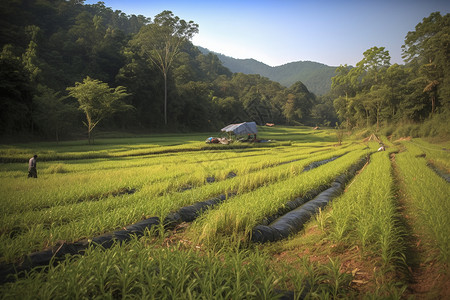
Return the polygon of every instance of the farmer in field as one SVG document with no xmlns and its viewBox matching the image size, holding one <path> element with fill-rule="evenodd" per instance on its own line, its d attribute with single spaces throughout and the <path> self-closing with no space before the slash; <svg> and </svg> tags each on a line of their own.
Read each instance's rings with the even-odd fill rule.
<svg viewBox="0 0 450 300">
<path fill-rule="evenodd" d="M 29 163 L 28 174 L 28 178 L 33 177 L 33 178 L 37 178 L 37 176 L 36 161 L 38 156 L 36 155 L 34 155 L 31 159 L 30 157 Z"/>
</svg>

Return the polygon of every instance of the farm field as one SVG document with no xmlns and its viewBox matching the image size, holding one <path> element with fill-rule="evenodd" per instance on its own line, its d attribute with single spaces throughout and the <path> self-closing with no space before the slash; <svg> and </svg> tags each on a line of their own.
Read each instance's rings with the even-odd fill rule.
<svg viewBox="0 0 450 300">
<path fill-rule="evenodd" d="M 96 139 L 94 146 L 83 141 L 5 145 L 0 145 L 0 294 L 2 299 L 117 298 L 182 299 L 319 299 L 340 298 L 399 299 L 403 298 L 432 299 L 449 297 L 450 227 L 450 184 L 447 180 L 450 169 L 450 142 L 435 144 L 417 138 L 392 141 L 380 136 L 387 151 L 377 152 L 380 143 L 370 139 L 347 137 L 339 146 L 334 130 L 313 130 L 308 127 L 261 127 L 258 136 L 270 141 L 265 143 L 235 143 L 228 145 L 209 145 L 204 142 L 208 134 L 164 135 Z M 283 224 L 296 224 L 297 229 L 287 226 L 289 237 L 276 236 L 272 242 L 254 241 L 260 227 L 279 233 Z M 27 159 L 38 153 L 38 179 L 27 179 Z M 303 220 L 283 221 L 285 216 L 298 211 Z M 50 253 L 51 260 L 38 266 L 37 261 Z M 149 225 L 139 232 L 135 229 L 144 223 Z M 100 245 L 108 237 L 115 238 Z M 25 271 L 16 275 L 14 269 Z"/>
</svg>

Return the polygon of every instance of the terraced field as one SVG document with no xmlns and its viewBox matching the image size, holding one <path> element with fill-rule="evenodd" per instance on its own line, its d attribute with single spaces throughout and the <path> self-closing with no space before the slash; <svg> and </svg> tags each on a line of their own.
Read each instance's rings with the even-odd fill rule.
<svg viewBox="0 0 450 300">
<path fill-rule="evenodd" d="M 349 298 L 371 296 L 375 298 L 417 296 L 447 296 L 450 258 L 449 185 L 445 178 L 450 166 L 449 144 L 437 145 L 420 140 L 384 141 L 388 151 L 377 152 L 378 142 L 349 139 L 337 146 L 334 132 L 301 128 L 261 128 L 259 136 L 271 140 L 267 143 L 219 145 L 205 145 L 205 135 L 159 135 L 148 137 L 97 140 L 95 145 L 87 146 L 83 142 L 51 143 L 0 146 L 0 245 L 1 297 L 6 299 L 51 298 L 249 299 Z M 26 179 L 27 158 L 38 153 L 38 179 Z M 425 285 L 417 284 L 418 279 L 432 275 L 438 279 Z M 424 268 L 431 263 L 435 268 Z"/>
</svg>

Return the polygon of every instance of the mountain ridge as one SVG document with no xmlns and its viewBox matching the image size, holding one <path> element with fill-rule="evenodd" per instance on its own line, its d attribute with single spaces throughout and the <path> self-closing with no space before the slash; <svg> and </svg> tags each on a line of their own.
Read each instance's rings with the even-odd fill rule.
<svg viewBox="0 0 450 300">
<path fill-rule="evenodd" d="M 331 79 L 335 74 L 336 67 L 332 67 L 318 62 L 306 61 L 301 61 L 291 62 L 278 66 L 273 67 L 252 58 L 242 59 L 235 58 L 219 53 L 210 50 L 199 46 L 195 46 L 204 54 L 212 53 L 216 55 L 226 68 L 227 67 L 232 73 L 257 74 L 269 78 L 270 80 L 278 82 L 284 86 L 289 87 L 296 82 L 300 81 L 312 92 L 317 95 L 322 95 L 327 93 L 331 88 Z"/>
</svg>

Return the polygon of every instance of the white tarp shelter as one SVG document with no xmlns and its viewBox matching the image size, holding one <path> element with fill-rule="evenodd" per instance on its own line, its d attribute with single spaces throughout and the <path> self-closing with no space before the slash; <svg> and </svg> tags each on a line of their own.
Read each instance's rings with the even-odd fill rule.
<svg viewBox="0 0 450 300">
<path fill-rule="evenodd" d="M 233 133 L 236 135 L 238 135 L 257 134 L 257 127 L 255 122 L 242 122 L 244 123 L 232 124 L 231 124 L 221 129 L 222 132 Z"/>
</svg>

